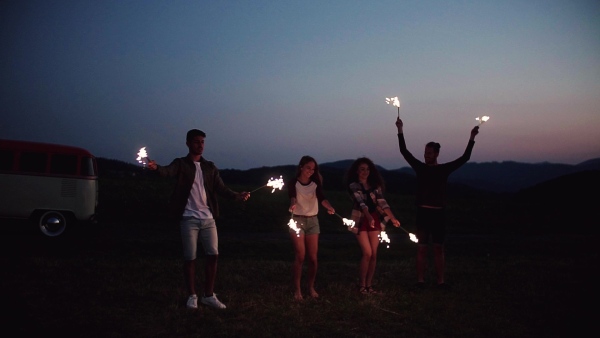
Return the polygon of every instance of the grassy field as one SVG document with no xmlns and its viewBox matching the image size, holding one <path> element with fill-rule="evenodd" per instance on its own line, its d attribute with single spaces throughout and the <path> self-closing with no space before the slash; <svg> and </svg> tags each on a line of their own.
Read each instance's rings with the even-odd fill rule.
<svg viewBox="0 0 600 338">
<path fill-rule="evenodd" d="M 246 203 L 224 203 L 223 218 L 218 221 L 220 253 L 216 292 L 228 308 L 221 311 L 203 307 L 195 311 L 186 309 L 181 269 L 181 247 L 177 225 L 167 222 L 163 216 L 167 186 L 153 182 L 143 186 L 124 180 L 102 182 L 101 205 L 103 216 L 99 224 L 85 227 L 63 238 L 48 240 L 26 231 L 16 230 L 13 223 L 3 222 L 9 229 L 1 238 L 0 258 L 3 269 L 0 287 L 4 290 L 4 332 L 17 332 L 12 336 L 33 337 L 55 334 L 70 337 L 313 337 L 330 336 L 353 337 L 566 337 L 585 330 L 591 335 L 599 330 L 592 324 L 595 311 L 587 309 L 596 304 L 595 279 L 598 274 L 597 236 L 567 235 L 520 235 L 518 219 L 502 210 L 501 200 L 453 200 L 449 210 L 449 236 L 447 244 L 447 279 L 453 288 L 445 292 L 432 286 L 422 290 L 411 289 L 415 279 L 414 262 L 415 246 L 400 229 L 389 229 L 390 247 L 380 245 L 376 282 L 383 294 L 364 296 L 356 291 L 359 250 L 353 235 L 344 229 L 338 216 L 320 215 L 323 232 L 320 239 L 317 289 L 321 296 L 318 300 L 293 301 L 291 285 L 292 248 L 287 235 L 287 198 L 284 192 L 260 190 Z M 413 232 L 414 218 L 410 196 L 387 196 L 405 229 Z M 349 200 L 343 192 L 327 192 L 328 196 L 341 215 L 347 216 Z M 198 269 L 199 281 L 203 280 L 202 269 Z"/>
</svg>

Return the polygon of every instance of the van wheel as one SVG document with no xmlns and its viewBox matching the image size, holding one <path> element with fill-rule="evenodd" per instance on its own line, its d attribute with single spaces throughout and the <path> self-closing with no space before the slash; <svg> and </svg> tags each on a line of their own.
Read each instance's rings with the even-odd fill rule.
<svg viewBox="0 0 600 338">
<path fill-rule="evenodd" d="M 57 211 L 45 211 L 38 219 L 38 225 L 41 232 L 45 235 L 51 237 L 55 237 L 61 235 L 66 229 L 68 221 L 68 217 L 64 213 Z"/>
</svg>

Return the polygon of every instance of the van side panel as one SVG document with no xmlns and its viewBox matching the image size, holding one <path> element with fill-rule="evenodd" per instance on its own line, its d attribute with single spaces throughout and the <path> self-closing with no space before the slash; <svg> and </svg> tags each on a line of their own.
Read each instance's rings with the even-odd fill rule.
<svg viewBox="0 0 600 338">
<path fill-rule="evenodd" d="M 88 221 L 95 213 L 97 202 L 97 193 L 98 183 L 96 179 L 88 179 L 57 177 L 11 174 L 0 174 L 0 186 L 2 190 L 0 194 L 0 217 L 19 218 L 29 218 L 35 210 L 58 210 L 71 212 L 78 221 Z"/>
</svg>

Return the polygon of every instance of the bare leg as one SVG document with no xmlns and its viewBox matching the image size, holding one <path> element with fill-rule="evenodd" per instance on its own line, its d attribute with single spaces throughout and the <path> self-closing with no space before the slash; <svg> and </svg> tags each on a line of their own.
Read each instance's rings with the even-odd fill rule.
<svg viewBox="0 0 600 338">
<path fill-rule="evenodd" d="M 427 245 L 418 245 L 416 263 L 418 282 L 424 282 L 424 278 L 427 261 L 427 257 L 428 249 Z"/>
<path fill-rule="evenodd" d="M 446 281 L 444 279 L 445 263 L 445 259 L 444 248 L 443 244 L 435 244 L 433 245 L 434 251 L 434 255 L 436 272 L 437 276 L 437 282 L 438 284 L 442 284 Z"/>
<path fill-rule="evenodd" d="M 305 235 L 301 232 L 298 237 L 295 233 L 290 233 L 290 238 L 291 238 L 295 253 L 295 258 L 292 266 L 292 270 L 294 291 L 294 298 L 297 300 L 302 300 L 303 298 L 301 290 L 301 282 L 302 268 L 305 256 L 305 248 L 304 239 Z"/>
<path fill-rule="evenodd" d="M 368 233 L 369 244 L 371 249 L 371 256 L 368 263 L 368 267 L 366 279 L 366 286 L 368 287 L 372 286 L 373 281 L 373 277 L 375 273 L 376 264 L 377 260 L 377 254 L 379 242 L 379 237 L 380 231 L 372 231 Z"/>
<path fill-rule="evenodd" d="M 318 298 L 318 294 L 315 290 L 314 286 L 316 278 L 318 263 L 317 257 L 318 247 L 318 242 L 319 234 L 314 234 L 305 236 L 305 242 L 308 259 L 308 288 L 310 296 L 314 298 Z"/>
<path fill-rule="evenodd" d="M 369 267 L 369 263 L 371 259 L 372 251 L 371 245 L 370 245 L 368 233 L 365 231 L 360 231 L 356 236 L 358 242 L 361 249 L 362 255 L 359 267 L 359 283 L 361 288 L 367 286 L 367 278 Z"/>
<path fill-rule="evenodd" d="M 195 260 L 185 260 L 183 266 L 183 271 L 184 279 L 189 296 L 190 295 L 196 294 L 195 285 Z"/>
<path fill-rule="evenodd" d="M 218 255 L 206 255 L 205 278 L 206 276 L 204 291 L 204 296 L 209 297 L 213 295 L 216 276 L 217 267 Z"/>
</svg>

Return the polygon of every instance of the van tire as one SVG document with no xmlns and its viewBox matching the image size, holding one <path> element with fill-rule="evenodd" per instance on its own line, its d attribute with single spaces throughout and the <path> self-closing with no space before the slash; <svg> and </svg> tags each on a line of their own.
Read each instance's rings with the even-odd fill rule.
<svg viewBox="0 0 600 338">
<path fill-rule="evenodd" d="M 42 234 L 49 237 L 56 237 L 61 235 L 67 230 L 67 226 L 71 225 L 71 218 L 67 213 L 60 211 L 43 211 L 38 213 L 35 220 L 38 227 Z"/>
</svg>

